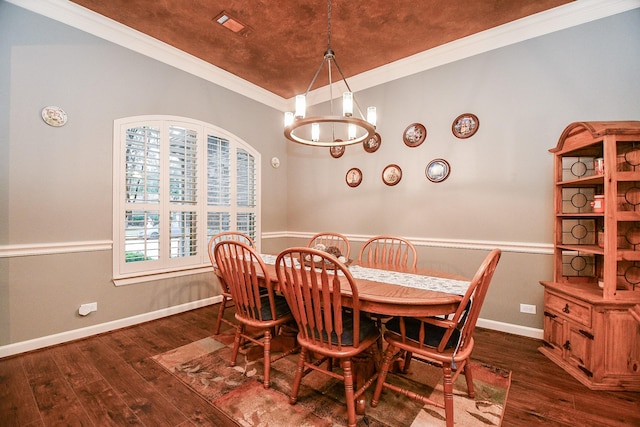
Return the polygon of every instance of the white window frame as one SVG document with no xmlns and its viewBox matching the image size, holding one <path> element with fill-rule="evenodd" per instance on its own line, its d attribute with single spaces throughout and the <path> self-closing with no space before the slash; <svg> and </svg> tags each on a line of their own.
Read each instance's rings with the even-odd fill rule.
<svg viewBox="0 0 640 427">
<path fill-rule="evenodd" d="M 207 213 L 211 211 L 222 212 L 229 212 L 231 216 L 231 230 L 235 230 L 237 223 L 234 219 L 238 213 L 250 212 L 255 214 L 255 234 L 254 239 L 258 248 L 260 248 L 261 227 L 260 223 L 261 201 L 261 157 L 259 152 L 246 142 L 229 132 L 214 125 L 190 118 L 164 115 L 146 115 L 118 119 L 114 121 L 113 169 L 113 281 L 117 286 L 211 271 L 211 264 L 208 254 Z M 186 257 L 174 258 L 168 257 L 169 245 L 167 233 L 161 233 L 157 243 L 160 251 L 160 259 L 149 261 L 126 262 L 126 210 L 144 210 L 144 205 L 128 204 L 126 200 L 126 130 L 134 127 L 147 126 L 160 129 L 161 139 L 168 138 L 168 128 L 173 125 L 197 131 L 198 194 L 197 203 L 193 208 L 187 206 L 186 210 L 195 210 L 198 220 L 196 255 Z M 209 135 L 229 141 L 230 151 L 230 189 L 231 202 L 229 207 L 208 207 L 207 196 L 207 140 Z M 239 207 L 236 202 L 236 162 L 238 150 L 243 150 L 255 159 L 255 183 L 256 199 L 254 207 Z M 176 210 L 175 205 L 171 208 L 163 205 L 169 197 L 161 197 L 161 202 L 156 206 L 159 211 Z M 161 153 L 160 160 L 161 169 L 165 169 L 168 156 Z M 164 181 L 160 194 L 168 193 L 168 185 Z"/>
</svg>

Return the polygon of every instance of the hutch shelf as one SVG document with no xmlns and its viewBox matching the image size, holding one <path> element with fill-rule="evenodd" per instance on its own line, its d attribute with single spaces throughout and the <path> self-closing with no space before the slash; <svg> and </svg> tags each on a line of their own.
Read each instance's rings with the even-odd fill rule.
<svg viewBox="0 0 640 427">
<path fill-rule="evenodd" d="M 596 390 L 640 390 L 640 324 L 635 313 L 640 309 L 640 121 L 623 121 L 619 122 L 576 122 L 569 125 L 561 135 L 556 147 L 550 150 L 554 155 L 554 280 L 540 282 L 544 287 L 544 338 L 541 352 L 589 388 Z"/>
</svg>

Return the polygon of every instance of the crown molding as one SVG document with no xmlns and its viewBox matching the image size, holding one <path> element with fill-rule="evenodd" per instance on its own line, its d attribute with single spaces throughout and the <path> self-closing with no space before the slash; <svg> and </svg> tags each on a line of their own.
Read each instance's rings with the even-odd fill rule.
<svg viewBox="0 0 640 427">
<path fill-rule="evenodd" d="M 631 10 L 640 8 L 640 0 L 577 0 L 570 3 L 505 24 L 385 65 L 349 78 L 350 85 L 355 92 L 369 88 L 495 49 Z M 293 105 L 293 99 L 285 99 L 169 45 L 69 1 L 63 0 L 5 0 L 15 5 L 81 30 L 167 64 L 261 103 L 281 111 L 289 111 Z M 310 92 L 307 101 L 308 106 L 328 101 L 330 97 L 328 88 L 324 87 Z"/>
</svg>

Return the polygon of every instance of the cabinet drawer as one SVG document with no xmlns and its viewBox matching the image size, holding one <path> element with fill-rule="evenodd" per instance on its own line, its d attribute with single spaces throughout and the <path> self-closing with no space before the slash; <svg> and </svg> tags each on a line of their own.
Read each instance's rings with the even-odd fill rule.
<svg viewBox="0 0 640 427">
<path fill-rule="evenodd" d="M 560 295 L 549 292 L 545 292 L 545 307 L 557 313 L 562 317 L 575 321 L 589 328 L 591 327 L 591 306 L 585 303 Z"/>
</svg>

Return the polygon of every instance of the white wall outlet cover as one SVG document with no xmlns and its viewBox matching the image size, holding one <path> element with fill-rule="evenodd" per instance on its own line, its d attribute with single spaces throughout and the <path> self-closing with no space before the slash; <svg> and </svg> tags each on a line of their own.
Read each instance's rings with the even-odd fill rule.
<svg viewBox="0 0 640 427">
<path fill-rule="evenodd" d="M 279 158 L 275 157 L 274 156 L 271 160 L 271 164 L 273 168 L 278 168 L 280 166 L 280 162 Z"/>
</svg>

